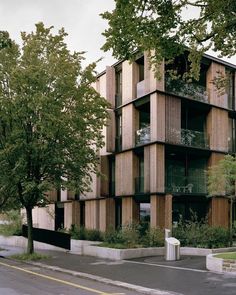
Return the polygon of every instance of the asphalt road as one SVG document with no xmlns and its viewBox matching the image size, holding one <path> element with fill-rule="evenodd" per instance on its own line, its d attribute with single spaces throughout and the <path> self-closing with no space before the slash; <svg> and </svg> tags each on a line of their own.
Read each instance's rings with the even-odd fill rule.
<svg viewBox="0 0 236 295">
<path fill-rule="evenodd" d="M 120 288 L 111 286 L 97 282 L 92 281 L 52 271 L 50 271 L 22 263 L 0 258 L 0 295 L 71 295 L 87 295 L 98 294 L 103 295 L 118 294 L 134 295 L 138 293 Z"/>
<path fill-rule="evenodd" d="M 154 289 L 174 292 L 185 295 L 236 295 L 236 276 L 229 274 L 218 274 L 207 271 L 205 265 L 206 257 L 197 257 L 183 256 L 180 261 L 168 262 L 161 256 L 141 258 L 137 259 L 122 261 L 114 261 L 92 257 L 76 255 L 60 254 L 55 253 L 52 258 L 47 260 L 46 264 L 57 266 L 74 271 L 78 271 L 107 278 L 115 281 L 119 281 Z"/>
<path fill-rule="evenodd" d="M 20 264 L 20 268 L 48 276 L 44 277 L 35 274 L 12 268 L 1 264 L 2 263 L 18 264 L 10 259 L 0 259 L 0 295 L 12 295 L 19 294 L 23 295 L 54 294 L 60 295 L 89 294 L 112 294 L 116 293 L 133 294 L 138 294 L 138 291 L 130 291 L 121 287 L 109 286 L 103 283 L 80 278 L 73 275 L 77 272 L 92 275 L 112 280 L 115 284 L 117 281 L 139 286 L 154 289 L 156 294 L 163 295 L 163 291 L 169 294 L 173 292 L 184 295 L 236 295 L 236 274 L 219 274 L 207 271 L 205 264 L 205 257 L 187 256 L 181 256 L 181 261 L 165 261 L 163 256 L 148 257 L 123 261 L 115 261 L 87 256 L 76 255 L 65 252 L 51 251 L 39 251 L 50 256 L 48 259 L 44 259 L 39 263 L 45 267 L 60 268 L 71 271 L 71 275 L 44 269 L 39 269 L 40 265 L 33 265 Z M 80 288 L 84 286 L 90 288 L 90 291 Z M 12 256 L 12 251 L 5 251 L 10 253 Z"/>
</svg>

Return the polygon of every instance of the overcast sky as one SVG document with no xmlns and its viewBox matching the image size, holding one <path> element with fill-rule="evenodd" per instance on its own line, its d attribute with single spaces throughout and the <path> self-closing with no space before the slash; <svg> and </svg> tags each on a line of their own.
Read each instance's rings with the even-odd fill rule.
<svg viewBox="0 0 236 295">
<path fill-rule="evenodd" d="M 114 8 L 114 0 L 0 0 L 0 30 L 7 30 L 12 38 L 18 42 L 20 42 L 20 32 L 23 31 L 29 32 L 34 30 L 34 24 L 41 21 L 47 26 L 53 26 L 58 30 L 63 26 L 68 34 L 66 41 L 71 50 L 80 51 L 86 51 L 86 57 L 88 62 L 92 62 L 102 57 L 106 57 L 98 64 L 98 71 L 104 70 L 105 66 L 115 62 L 111 55 L 103 52 L 100 49 L 104 42 L 104 38 L 101 34 L 108 24 L 99 15 L 100 13 Z"/>
<path fill-rule="evenodd" d="M 101 34 L 108 24 L 99 16 L 100 13 L 114 8 L 114 0 L 0 0 L 0 29 L 8 31 L 13 39 L 20 43 L 20 32 L 23 31 L 29 32 L 34 30 L 34 24 L 41 21 L 47 26 L 53 26 L 58 30 L 63 26 L 68 34 L 66 41 L 71 50 L 80 51 L 86 51 L 86 58 L 88 62 L 92 62 L 104 56 L 104 60 L 100 62 L 97 69 L 99 72 L 104 70 L 106 65 L 114 64 L 115 60 L 111 56 L 111 54 L 104 53 L 100 49 L 104 42 L 104 38 Z M 236 64 L 236 56 L 229 61 Z"/>
</svg>

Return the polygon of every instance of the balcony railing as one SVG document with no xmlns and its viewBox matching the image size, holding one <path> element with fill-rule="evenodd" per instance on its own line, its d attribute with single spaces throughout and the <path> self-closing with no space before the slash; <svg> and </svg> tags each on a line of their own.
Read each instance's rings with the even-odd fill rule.
<svg viewBox="0 0 236 295">
<path fill-rule="evenodd" d="M 136 131 L 136 136 L 135 141 L 136 145 L 140 145 L 145 144 L 150 142 L 150 126 L 146 127 L 140 129 Z"/>
<path fill-rule="evenodd" d="M 169 76 L 165 77 L 165 91 L 176 95 L 193 99 L 203 102 L 208 102 L 208 95 L 205 87 L 201 85 L 194 83 L 188 83 L 182 80 L 178 79 L 171 79 Z"/>
<path fill-rule="evenodd" d="M 209 139 L 207 135 L 204 132 L 187 129 L 183 129 L 179 130 L 175 129 L 173 129 L 168 132 L 167 141 L 171 143 L 184 145 L 187 146 L 202 148 L 209 148 Z"/>
<path fill-rule="evenodd" d="M 195 176 L 187 176 L 175 175 L 167 176 L 166 179 L 166 192 L 174 193 L 179 194 L 206 194 L 207 192 L 207 187 L 206 174 L 201 171 L 198 176 L 194 175 Z"/>
<path fill-rule="evenodd" d="M 206 134 L 203 132 L 193 130 L 185 129 L 181 129 L 181 144 L 189 146 L 204 148 L 209 148 L 209 141 Z"/>
<path fill-rule="evenodd" d="M 144 177 L 138 177 L 136 178 L 135 179 L 135 193 L 144 193 Z"/>
</svg>

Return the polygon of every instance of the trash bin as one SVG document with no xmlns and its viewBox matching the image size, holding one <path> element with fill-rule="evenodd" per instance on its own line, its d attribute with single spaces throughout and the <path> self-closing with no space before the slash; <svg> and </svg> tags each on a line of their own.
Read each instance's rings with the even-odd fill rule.
<svg viewBox="0 0 236 295">
<path fill-rule="evenodd" d="M 180 241 L 175 238 L 171 237 L 167 237 L 165 240 L 165 259 L 168 261 L 172 261 L 181 259 L 180 258 Z"/>
</svg>

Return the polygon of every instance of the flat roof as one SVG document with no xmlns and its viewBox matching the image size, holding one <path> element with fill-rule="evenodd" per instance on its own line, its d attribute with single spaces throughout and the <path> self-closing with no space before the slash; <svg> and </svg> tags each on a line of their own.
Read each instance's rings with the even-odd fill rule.
<svg viewBox="0 0 236 295">
<path fill-rule="evenodd" d="M 210 55 L 205 53 L 204 55 L 203 53 L 203 58 L 206 58 L 211 60 L 217 63 L 221 64 L 225 66 L 233 69 L 236 70 L 236 65 L 229 62 L 225 61 L 221 59 Z M 125 60 L 120 60 L 115 63 L 111 65 L 111 67 L 115 67 L 124 61 Z M 106 70 L 104 70 L 98 74 L 97 77 L 98 78 L 105 74 L 106 72 Z"/>
</svg>

